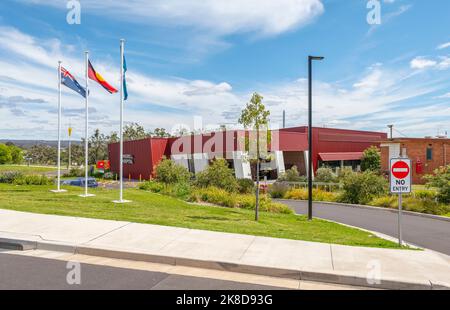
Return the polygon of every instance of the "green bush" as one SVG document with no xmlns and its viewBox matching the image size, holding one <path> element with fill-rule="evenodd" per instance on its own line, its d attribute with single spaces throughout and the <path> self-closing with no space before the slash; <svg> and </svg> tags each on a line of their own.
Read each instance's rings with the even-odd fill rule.
<svg viewBox="0 0 450 310">
<path fill-rule="evenodd" d="M 27 175 L 19 177 L 18 177 L 13 180 L 13 184 L 18 185 L 50 185 L 54 183 L 54 179 L 44 176 L 46 175 L 37 176 L 39 175 Z"/>
<path fill-rule="evenodd" d="M 345 167 L 341 169 L 340 168 L 337 176 L 337 180 L 338 182 L 342 182 L 347 176 L 353 173 L 353 171 L 351 167 Z"/>
<path fill-rule="evenodd" d="M 21 178 L 25 175 L 23 173 L 16 171 L 12 171 L 10 172 L 6 172 L 2 174 L 0 174 L 0 183 L 5 183 L 12 184 L 15 179 Z"/>
<path fill-rule="evenodd" d="M 430 190 L 416 190 L 412 192 L 412 196 L 418 199 L 425 200 L 429 200 L 433 201 L 437 199 L 437 195 L 436 191 Z"/>
<path fill-rule="evenodd" d="M 185 199 L 189 197 L 191 195 L 192 191 L 190 184 L 186 182 L 181 182 L 183 183 L 177 183 L 173 185 L 170 189 L 171 190 L 171 194 L 170 195 L 178 198 Z"/>
<path fill-rule="evenodd" d="M 297 166 L 293 165 L 290 169 L 287 170 L 278 177 L 278 181 L 281 182 L 306 182 L 307 180 L 308 179 L 304 176 L 300 176 L 298 170 Z"/>
<path fill-rule="evenodd" d="M 323 167 L 318 169 L 317 168 L 316 176 L 314 180 L 315 181 L 317 182 L 332 183 L 336 182 L 337 178 L 336 176 L 330 168 Z"/>
<path fill-rule="evenodd" d="M 284 198 L 284 197 L 286 193 L 289 189 L 290 188 L 288 184 L 284 182 L 280 182 L 278 181 L 269 186 L 269 190 L 268 191 L 271 197 L 274 198 Z"/>
<path fill-rule="evenodd" d="M 342 187 L 343 191 L 341 196 L 339 200 L 342 202 L 356 204 L 366 204 L 375 198 L 384 195 L 387 191 L 387 180 L 372 171 L 366 171 L 362 173 L 355 173 L 349 174 L 344 178 Z"/>
<path fill-rule="evenodd" d="M 234 175 L 233 170 L 229 168 L 226 160 L 222 159 L 215 159 L 204 171 L 197 173 L 196 178 L 195 185 L 199 187 L 217 187 L 225 190 L 229 192 L 237 192 L 238 188 L 238 183 Z"/>
<path fill-rule="evenodd" d="M 450 204 L 450 165 L 448 165 L 435 170 L 433 175 L 426 175 L 425 178 L 427 181 L 427 187 L 433 187 L 437 189 L 437 194 L 436 196 L 439 202 L 446 204 Z"/>
<path fill-rule="evenodd" d="M 156 193 L 158 193 L 164 190 L 164 185 L 161 183 L 152 180 L 143 182 L 139 185 L 139 189 L 150 191 Z"/>
<path fill-rule="evenodd" d="M 237 181 L 238 185 L 238 189 L 239 193 L 244 194 L 252 193 L 254 191 L 255 187 L 254 181 L 252 179 L 248 179 L 246 178 L 244 179 L 238 179 Z"/>
<path fill-rule="evenodd" d="M 156 167 L 156 180 L 166 184 L 187 183 L 190 179 L 191 175 L 188 170 L 184 167 L 175 163 L 171 160 L 164 158 Z"/>
<path fill-rule="evenodd" d="M 10 150 L 11 154 L 11 163 L 16 164 L 21 164 L 23 161 L 23 150 L 15 145 L 13 144 L 8 146 Z"/>
<path fill-rule="evenodd" d="M 366 149 L 363 153 L 363 155 L 361 159 L 361 170 L 364 171 L 372 171 L 378 174 L 381 170 L 381 155 L 379 149 L 375 146 L 370 146 L 372 147 Z"/>
</svg>

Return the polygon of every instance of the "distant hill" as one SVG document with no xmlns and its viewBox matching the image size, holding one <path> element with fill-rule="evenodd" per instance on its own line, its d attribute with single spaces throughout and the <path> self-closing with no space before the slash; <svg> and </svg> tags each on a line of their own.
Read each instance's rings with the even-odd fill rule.
<svg viewBox="0 0 450 310">
<path fill-rule="evenodd" d="M 57 141 L 55 140 L 16 140 L 4 139 L 0 139 L 0 143 L 5 143 L 10 142 L 19 147 L 27 149 L 35 145 L 45 145 L 55 147 L 57 146 Z M 68 145 L 68 141 L 64 139 L 61 143 L 62 147 L 64 147 Z M 72 141 L 72 145 L 77 144 L 81 144 L 81 141 Z"/>
</svg>

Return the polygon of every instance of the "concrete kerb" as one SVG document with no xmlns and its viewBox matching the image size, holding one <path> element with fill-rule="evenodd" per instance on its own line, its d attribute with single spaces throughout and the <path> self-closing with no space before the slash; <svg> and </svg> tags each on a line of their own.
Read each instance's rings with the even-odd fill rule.
<svg viewBox="0 0 450 310">
<path fill-rule="evenodd" d="M 32 241 L 24 239 L 16 239 L 0 238 L 0 243 L 6 247 L 11 249 L 36 250 L 36 249 L 94 256 L 154 263 L 192 267 L 207 269 L 251 274 L 307 281 L 330 283 L 372 288 L 379 289 L 418 289 L 422 290 L 441 289 L 449 290 L 450 287 L 441 283 L 432 283 L 431 281 L 415 282 L 405 282 L 392 279 L 383 279 L 380 284 L 369 284 L 366 278 L 342 273 L 331 273 L 286 269 L 279 268 L 235 263 L 194 259 L 179 257 L 164 256 L 146 253 L 133 252 L 101 248 L 95 248 L 81 245 L 77 245 L 44 241 Z"/>
<path fill-rule="evenodd" d="M 327 204 L 334 205 L 340 205 L 346 207 L 365 209 L 369 209 L 383 211 L 387 211 L 393 213 L 398 213 L 398 210 L 396 209 L 387 208 L 370 206 L 366 205 L 354 204 L 341 203 L 337 202 L 319 201 L 314 201 L 313 203 Z M 416 212 L 404 210 L 402 210 L 402 213 L 410 215 L 428 218 L 446 221 L 450 222 L 450 217 L 441 216 L 430 214 Z M 307 202 L 307 200 L 303 200 L 283 199 L 276 199 L 274 200 L 281 201 L 296 201 Z"/>
</svg>

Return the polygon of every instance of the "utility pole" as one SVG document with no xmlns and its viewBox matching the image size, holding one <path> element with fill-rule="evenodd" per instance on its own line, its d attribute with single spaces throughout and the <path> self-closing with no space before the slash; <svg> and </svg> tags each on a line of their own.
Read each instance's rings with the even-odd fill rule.
<svg viewBox="0 0 450 310">
<path fill-rule="evenodd" d="M 393 126 L 395 126 L 391 124 L 387 126 L 389 128 L 390 132 L 390 139 L 393 139 Z"/>
</svg>

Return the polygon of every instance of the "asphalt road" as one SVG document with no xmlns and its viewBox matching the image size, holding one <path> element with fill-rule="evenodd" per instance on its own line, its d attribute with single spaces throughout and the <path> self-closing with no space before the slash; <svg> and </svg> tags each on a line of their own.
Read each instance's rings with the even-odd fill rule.
<svg viewBox="0 0 450 310">
<path fill-rule="evenodd" d="M 176 290 L 193 290 L 197 289 L 224 290 L 265 290 L 284 289 L 276 287 L 213 279 L 169 274 L 165 273 L 87 264 L 80 264 L 80 284 L 68 284 L 67 275 L 73 268 L 67 269 L 67 261 L 0 253 L 0 290 L 10 290 L 14 289 L 27 290 L 82 290 L 101 290 L 157 290 L 161 289 Z M 70 275 L 68 279 L 76 279 Z"/>
<path fill-rule="evenodd" d="M 377 209 L 367 209 L 335 204 L 313 203 L 313 216 L 338 222 L 382 233 L 397 238 L 398 236 L 398 217 L 396 213 L 381 208 Z M 404 213 L 402 217 L 402 230 L 403 240 L 416 245 L 450 255 L 450 222 L 444 220 L 434 219 L 406 214 Z M 299 214 L 307 214 L 307 202 L 303 201 L 285 200 L 279 201 L 290 206 Z"/>
</svg>

